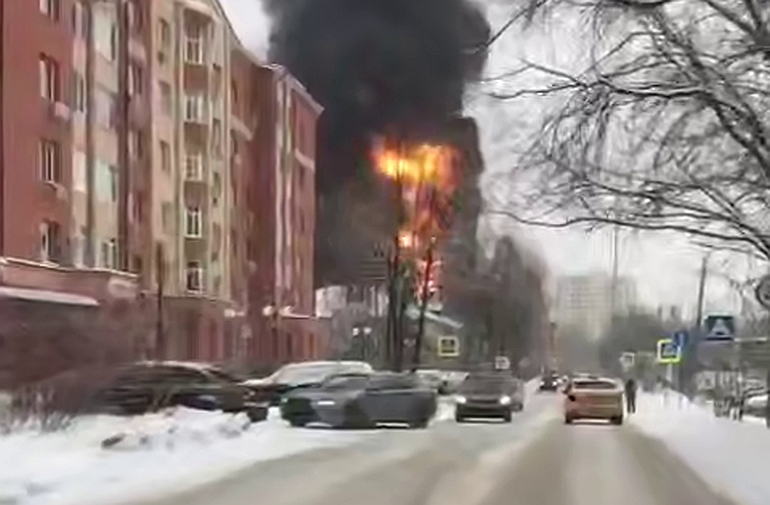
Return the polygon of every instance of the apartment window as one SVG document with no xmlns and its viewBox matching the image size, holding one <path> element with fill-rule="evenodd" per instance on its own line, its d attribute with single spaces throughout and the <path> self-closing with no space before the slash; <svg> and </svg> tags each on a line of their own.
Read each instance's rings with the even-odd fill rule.
<svg viewBox="0 0 770 505">
<path fill-rule="evenodd" d="M 83 268 L 85 264 L 85 252 L 86 234 L 87 230 L 86 227 L 80 227 L 80 229 L 76 232 L 72 238 L 71 253 L 72 264 L 77 268 Z"/>
<path fill-rule="evenodd" d="M 143 132 L 139 131 L 130 131 L 128 135 L 129 137 L 129 148 L 130 154 L 133 159 L 142 159 L 145 154 L 145 138 Z"/>
<path fill-rule="evenodd" d="M 71 17 L 72 31 L 75 36 L 82 38 L 87 38 L 87 29 L 88 23 L 87 16 L 87 12 L 81 1 L 76 1 L 72 7 Z"/>
<path fill-rule="evenodd" d="M 201 181 L 203 178 L 203 155 L 199 152 L 187 152 L 185 160 L 185 174 L 186 180 L 195 181 Z"/>
<path fill-rule="evenodd" d="M 57 62 L 53 59 L 42 54 L 39 61 L 40 75 L 40 88 L 41 96 L 49 101 L 54 102 L 58 100 L 59 94 L 59 67 Z"/>
<path fill-rule="evenodd" d="M 118 172 L 116 167 L 98 159 L 95 162 L 95 192 L 97 201 L 105 203 L 113 202 L 117 202 L 118 182 Z"/>
<path fill-rule="evenodd" d="M 116 109 L 117 109 L 115 96 L 111 93 L 101 88 L 96 88 L 94 98 L 96 111 L 95 112 L 95 120 L 98 126 L 107 130 L 113 129 L 116 124 Z"/>
<path fill-rule="evenodd" d="M 167 173 L 171 171 L 171 156 L 170 145 L 164 141 L 160 141 L 160 147 L 161 167 L 163 171 Z"/>
<path fill-rule="evenodd" d="M 232 110 L 236 112 L 236 114 L 239 112 L 238 107 L 238 89 L 236 81 L 232 79 L 231 84 L 231 94 Z"/>
<path fill-rule="evenodd" d="M 143 78 L 144 74 L 143 69 L 140 65 L 133 63 L 129 63 L 128 84 L 128 92 L 130 96 L 134 96 L 143 94 L 143 87 L 144 83 Z"/>
<path fill-rule="evenodd" d="M 204 120 L 205 97 L 202 95 L 185 95 L 185 120 L 192 122 L 203 122 Z"/>
<path fill-rule="evenodd" d="M 83 151 L 77 150 L 73 150 L 72 173 L 72 186 L 74 191 L 85 193 L 87 192 L 86 170 L 87 160 L 86 155 Z"/>
<path fill-rule="evenodd" d="M 202 65 L 204 61 L 203 35 L 204 31 L 202 27 L 198 26 L 190 26 L 187 30 L 185 45 L 185 62 L 191 64 Z"/>
<path fill-rule="evenodd" d="M 87 107 L 87 98 L 85 77 L 76 71 L 73 75 L 73 110 L 80 112 L 85 112 Z"/>
<path fill-rule="evenodd" d="M 214 206 L 218 206 L 220 197 L 222 190 L 222 184 L 221 175 L 217 172 L 213 172 L 213 181 L 212 202 Z"/>
<path fill-rule="evenodd" d="M 202 292 L 203 288 L 203 269 L 201 266 L 200 262 L 195 261 L 187 262 L 186 277 L 186 286 L 188 291 L 193 292 Z"/>
<path fill-rule="evenodd" d="M 185 235 L 189 238 L 201 238 L 203 234 L 203 221 L 202 210 L 196 207 L 186 208 L 186 218 Z"/>
<path fill-rule="evenodd" d="M 159 82 L 160 100 L 160 104 L 162 112 L 166 115 L 170 116 L 172 112 L 171 97 L 171 89 L 170 85 L 166 82 Z"/>
<path fill-rule="evenodd" d="M 107 269 L 116 269 L 118 261 L 118 255 L 117 240 L 114 238 L 101 242 L 100 267 Z"/>
<path fill-rule="evenodd" d="M 39 0 L 40 12 L 48 17 L 53 20 L 58 21 L 59 17 L 59 0 Z"/>
<path fill-rule="evenodd" d="M 143 192 L 137 192 L 133 194 L 132 203 L 132 208 L 134 220 L 139 223 L 142 223 L 144 220 L 144 202 L 145 198 Z"/>
<path fill-rule="evenodd" d="M 41 140 L 39 144 L 39 171 L 41 180 L 48 182 L 59 182 L 60 178 L 60 148 L 57 142 L 49 140 Z"/>
<path fill-rule="evenodd" d="M 171 202 L 163 202 L 161 206 L 161 220 L 162 226 L 164 233 L 173 233 L 174 211 L 173 206 Z"/>
<path fill-rule="evenodd" d="M 117 56 L 117 27 L 114 14 L 109 10 L 102 7 L 100 3 L 93 4 L 93 16 L 91 29 L 93 33 L 94 43 L 96 51 L 103 57 L 111 61 L 115 60 Z"/>
<path fill-rule="evenodd" d="M 141 9 L 136 0 L 129 0 L 126 6 L 129 26 L 134 32 L 140 32 L 142 28 L 143 24 L 143 20 L 142 13 Z"/>
<path fill-rule="evenodd" d="M 44 221 L 40 226 L 40 257 L 41 261 L 58 263 L 60 250 L 59 246 L 60 242 L 60 227 L 58 223 L 48 221 Z"/>
<path fill-rule="evenodd" d="M 221 156 L 222 152 L 222 127 L 220 119 L 214 119 L 212 127 L 212 149 L 215 154 Z"/>
</svg>

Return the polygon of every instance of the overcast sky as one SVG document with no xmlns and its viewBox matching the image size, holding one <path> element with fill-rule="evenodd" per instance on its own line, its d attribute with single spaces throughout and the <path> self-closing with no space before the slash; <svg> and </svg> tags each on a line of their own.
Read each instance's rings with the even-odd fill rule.
<svg viewBox="0 0 770 505">
<path fill-rule="evenodd" d="M 687 238 L 675 235 L 621 233 L 619 267 L 621 274 L 631 276 L 637 281 L 640 297 L 650 307 L 661 305 L 678 305 L 687 313 L 692 313 L 696 302 L 698 275 L 703 252 L 688 243 Z M 548 29 L 523 33 L 518 30 L 510 30 L 494 45 L 487 72 L 490 76 L 509 70 L 520 57 L 554 66 L 568 67 L 586 53 L 579 43 L 582 39 L 579 29 L 572 27 L 569 21 L 555 24 Z M 519 230 L 515 232 L 543 255 L 552 276 L 600 270 L 610 271 L 611 263 L 611 235 L 608 231 L 589 234 L 579 230 Z M 482 148 L 488 172 L 492 174 L 510 170 L 515 161 L 511 154 L 521 137 L 518 133 L 530 125 L 522 117 L 537 118 L 537 111 L 522 111 L 520 105 L 508 106 L 483 100 L 469 101 L 468 113 L 476 118 L 482 132 Z M 220 0 L 244 44 L 265 58 L 269 33 L 269 20 L 263 12 L 259 0 Z M 715 275 L 710 278 L 707 291 L 707 311 L 726 312 L 739 310 L 737 299 L 731 295 L 725 284 Z M 488 16 L 493 26 L 500 26 L 507 18 L 515 2 L 496 0 L 480 0 L 487 8 Z M 738 265 L 731 266 L 734 272 L 745 269 L 746 261 L 741 259 Z M 506 230 L 506 224 L 494 223 L 498 230 Z"/>
</svg>

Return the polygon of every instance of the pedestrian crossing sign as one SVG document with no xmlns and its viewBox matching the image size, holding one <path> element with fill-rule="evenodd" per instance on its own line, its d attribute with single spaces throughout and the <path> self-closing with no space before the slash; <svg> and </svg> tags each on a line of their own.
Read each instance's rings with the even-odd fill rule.
<svg viewBox="0 0 770 505">
<path fill-rule="evenodd" d="M 735 328 L 735 321 L 733 316 L 719 315 L 712 315 L 707 317 L 705 322 L 706 332 L 705 339 L 709 341 L 730 341 L 734 340 Z"/>
<path fill-rule="evenodd" d="M 669 338 L 664 339 L 657 340 L 657 354 L 656 361 L 660 364 L 676 364 L 681 362 L 682 355 L 681 354 L 681 347 L 676 345 L 673 339 Z"/>
</svg>

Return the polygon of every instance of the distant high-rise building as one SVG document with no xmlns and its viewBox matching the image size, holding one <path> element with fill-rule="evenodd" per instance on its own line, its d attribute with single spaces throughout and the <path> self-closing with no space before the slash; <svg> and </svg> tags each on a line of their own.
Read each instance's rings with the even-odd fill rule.
<svg viewBox="0 0 770 505">
<path fill-rule="evenodd" d="M 637 300 L 637 294 L 635 282 L 631 278 L 619 277 L 613 287 L 612 276 L 602 273 L 560 277 L 557 281 L 557 285 L 555 309 L 555 317 L 559 327 L 567 327 L 579 329 L 584 332 L 589 338 L 596 339 L 600 338 L 609 325 L 613 314 L 626 314 L 636 306 Z"/>
</svg>

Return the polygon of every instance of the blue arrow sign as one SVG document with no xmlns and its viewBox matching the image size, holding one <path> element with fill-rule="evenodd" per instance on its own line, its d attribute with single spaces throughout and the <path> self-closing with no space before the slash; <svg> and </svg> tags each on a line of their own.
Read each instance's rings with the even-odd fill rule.
<svg viewBox="0 0 770 505">
<path fill-rule="evenodd" d="M 687 330 L 681 330 L 676 332 L 672 336 L 672 340 L 674 345 L 680 348 L 684 348 L 687 344 L 689 336 Z"/>
</svg>

